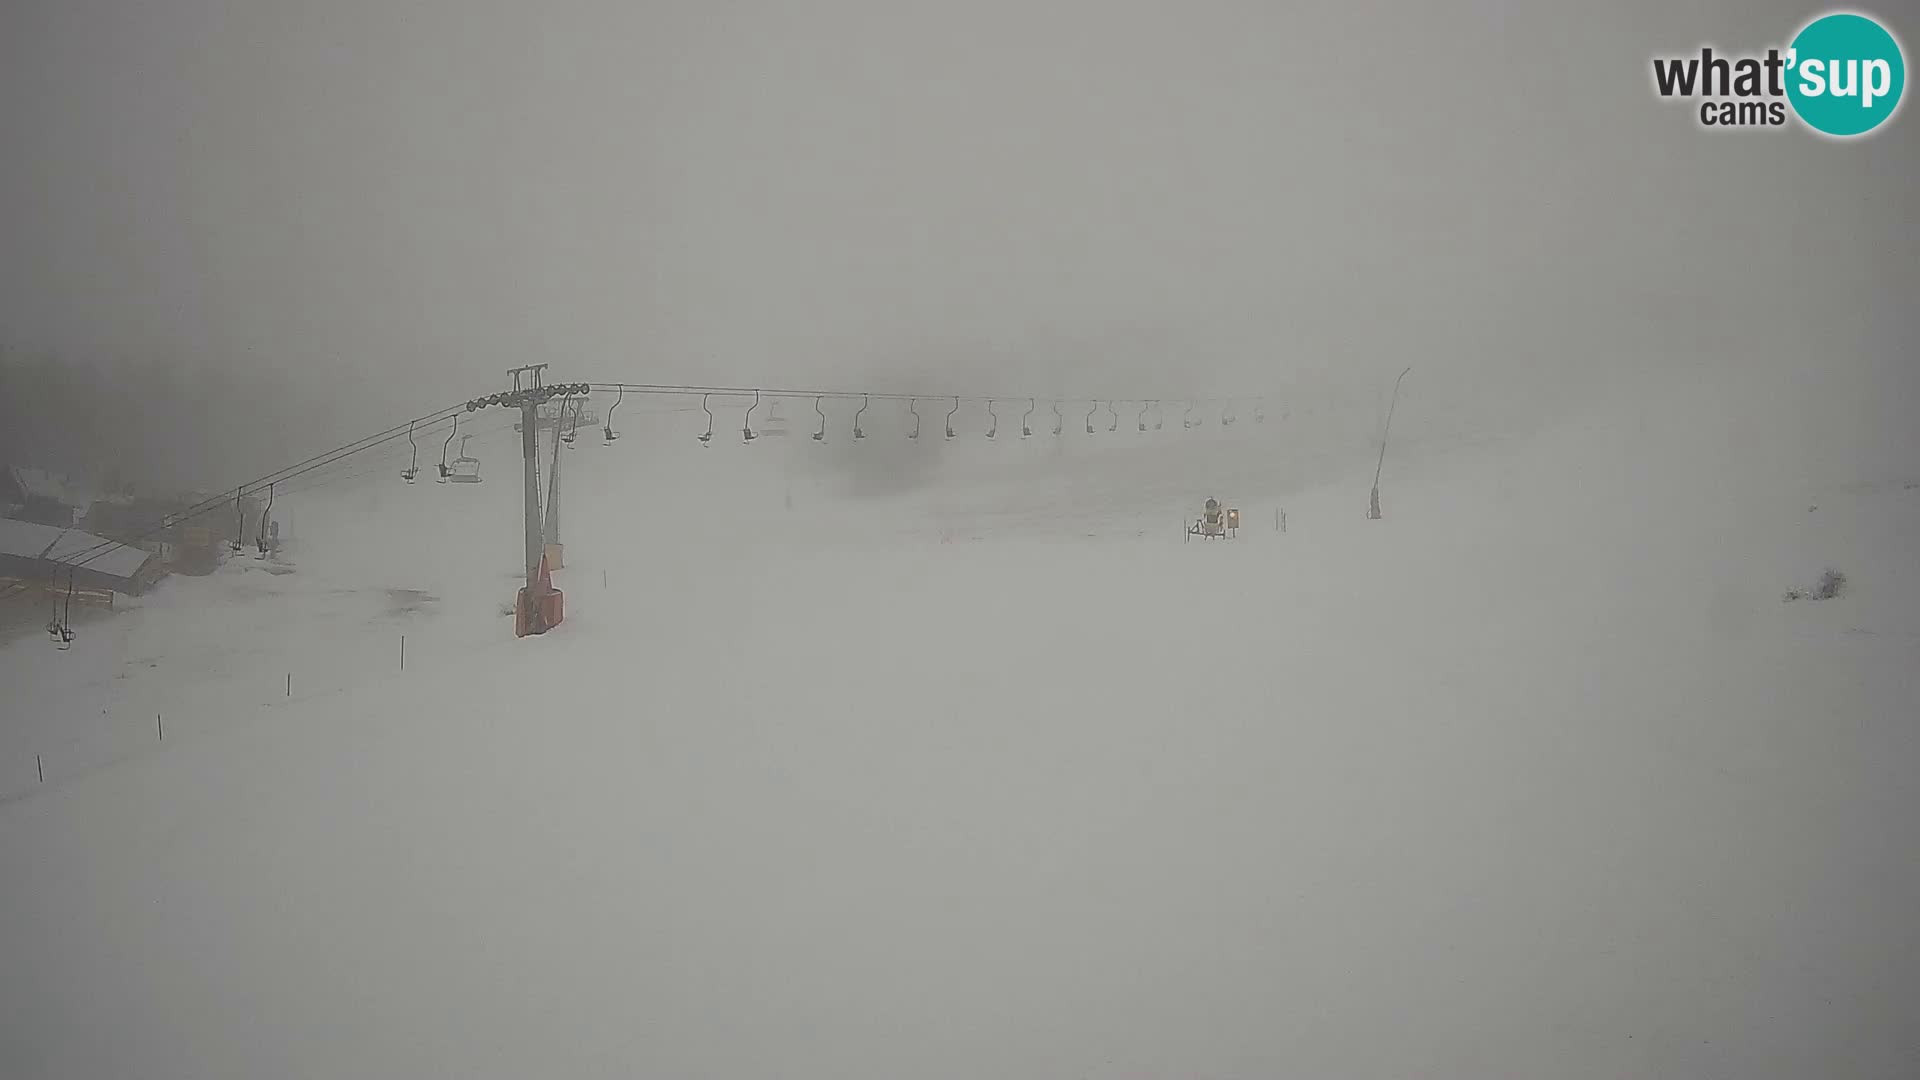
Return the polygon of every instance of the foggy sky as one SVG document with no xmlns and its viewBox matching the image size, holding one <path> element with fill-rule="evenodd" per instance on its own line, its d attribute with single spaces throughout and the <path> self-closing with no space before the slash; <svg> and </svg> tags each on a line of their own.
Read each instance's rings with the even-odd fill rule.
<svg viewBox="0 0 1920 1080">
<path fill-rule="evenodd" d="M 0 342 L 72 355 L 140 355 L 225 370 L 265 364 L 366 395 L 369 426 L 493 389 L 506 366 L 544 360 L 566 379 L 907 382 L 966 393 L 1260 393 L 1318 368 L 1387 377 L 1410 361 L 1460 386 L 1526 382 L 1549 398 L 1687 355 L 1765 355 L 1788 367 L 1822 351 L 1851 373 L 1849 408 L 1910 396 L 1914 332 L 1916 117 L 1908 106 L 1888 131 L 1843 146 L 1801 131 L 1705 134 L 1683 105 L 1655 100 L 1646 70 L 1653 54 L 1781 44 L 1815 9 L 1788 3 L 1364 5 L 1091 2 L 463 2 L 446 0 L 9 0 L 0 37 Z"/>
</svg>

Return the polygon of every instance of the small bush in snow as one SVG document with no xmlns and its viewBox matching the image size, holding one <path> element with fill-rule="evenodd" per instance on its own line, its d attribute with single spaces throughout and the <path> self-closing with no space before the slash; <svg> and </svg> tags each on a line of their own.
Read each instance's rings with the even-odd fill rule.
<svg viewBox="0 0 1920 1080">
<path fill-rule="evenodd" d="M 1789 602 L 1801 599 L 1810 599 L 1823 600 L 1837 597 L 1846 587 L 1846 578 L 1844 573 L 1830 566 L 1823 573 L 1817 584 L 1811 588 L 1793 588 L 1788 590 L 1784 596 L 1784 600 Z"/>
</svg>

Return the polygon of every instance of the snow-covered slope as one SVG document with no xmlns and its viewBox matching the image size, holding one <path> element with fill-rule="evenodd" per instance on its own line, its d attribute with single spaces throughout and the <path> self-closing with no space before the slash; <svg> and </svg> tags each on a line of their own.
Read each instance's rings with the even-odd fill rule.
<svg viewBox="0 0 1920 1080">
<path fill-rule="evenodd" d="M 487 485 L 402 488 L 390 469 L 289 496 L 292 575 L 239 566 L 169 588 L 54 659 L 40 641 L 0 649 L 13 700 L 0 808 L 0 1061 L 20 1077 L 481 1076 L 1906 1076 L 1920 1056 L 1917 799 L 1920 492 L 1901 468 L 1819 470 L 1759 412 L 1718 413 L 1705 392 L 1593 409 L 1548 431 L 1465 434 L 1402 400 L 1380 522 L 1363 520 L 1373 463 L 1364 423 L 1249 425 L 1078 438 L 996 439 L 844 442 L 698 446 L 686 414 L 651 417 L 610 448 L 586 438 L 565 464 L 568 623 L 547 638 L 513 641 L 505 617 L 520 547 L 509 435 L 490 436 Z M 1178 525 L 1211 493 L 1243 509 L 1248 527 L 1232 544 L 1185 542 Z M 1852 582 L 1836 600 L 1781 602 L 1831 563 Z"/>
</svg>

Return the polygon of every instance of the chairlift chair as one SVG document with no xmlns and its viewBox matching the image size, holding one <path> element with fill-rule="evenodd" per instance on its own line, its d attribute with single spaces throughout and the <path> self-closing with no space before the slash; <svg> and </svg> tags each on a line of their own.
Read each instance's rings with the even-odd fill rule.
<svg viewBox="0 0 1920 1080">
<path fill-rule="evenodd" d="M 243 503 L 244 489 L 236 489 L 236 532 L 228 541 L 230 552 L 237 554 L 243 550 L 244 523 L 244 508 Z M 410 476 L 407 481 L 411 483 Z"/>
<path fill-rule="evenodd" d="M 414 423 L 409 423 L 408 436 L 411 450 L 410 465 L 402 471 L 401 476 L 406 483 L 413 484 L 418 474 L 417 461 L 417 444 L 414 438 Z"/>
<path fill-rule="evenodd" d="M 64 612 L 56 610 L 47 627 L 50 637 L 61 651 L 69 650 L 76 635 L 71 624 L 71 604 L 74 587 L 74 571 L 70 569 Z"/>
<path fill-rule="evenodd" d="M 442 460 L 437 467 L 438 473 L 436 483 L 448 483 L 452 474 L 448 454 L 451 442 L 458 433 L 459 415 L 455 414 L 453 418 L 453 425 L 447 438 L 443 443 L 443 453 Z"/>
<path fill-rule="evenodd" d="M 269 539 L 268 531 L 269 523 L 274 497 L 274 485 L 270 484 L 268 501 L 261 514 L 260 521 L 256 531 L 257 558 L 264 559 L 268 557 L 272 549 Z"/>
<path fill-rule="evenodd" d="M 70 649 L 76 635 L 71 623 L 71 607 L 75 584 L 75 569 L 70 568 L 68 572 L 68 584 L 63 611 L 56 612 L 48 627 L 49 634 L 60 650 L 64 651 Z"/>
<path fill-rule="evenodd" d="M 624 385 L 620 385 L 616 400 L 610 407 L 604 421 L 603 434 L 603 445 L 609 445 L 619 438 L 619 434 L 611 426 L 612 415 L 624 397 Z"/>
<path fill-rule="evenodd" d="M 769 401 L 769 413 L 763 424 L 759 434 L 769 437 L 785 437 L 789 435 L 788 419 L 781 414 L 781 399 L 772 397 Z"/>
<path fill-rule="evenodd" d="M 470 436 L 462 436 L 462 454 L 449 462 L 447 482 L 464 484 L 481 482 L 480 463 L 478 459 L 469 455 L 466 450 L 467 442 Z"/>
</svg>

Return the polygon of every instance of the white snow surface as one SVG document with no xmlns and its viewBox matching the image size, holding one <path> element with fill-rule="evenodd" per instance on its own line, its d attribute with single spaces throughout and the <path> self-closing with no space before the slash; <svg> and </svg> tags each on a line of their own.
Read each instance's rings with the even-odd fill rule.
<svg viewBox="0 0 1920 1080">
<path fill-rule="evenodd" d="M 946 445 L 934 409 L 919 446 L 870 413 L 871 439 L 851 445 L 840 413 L 824 447 L 799 437 L 739 446 L 737 409 L 700 448 L 698 413 L 653 415 L 610 448 L 588 431 L 564 462 L 567 623 L 546 638 L 515 640 L 501 611 L 517 584 L 520 496 L 509 433 L 474 440 L 489 477 L 481 486 L 401 485 L 394 458 L 284 496 L 285 567 L 243 557 L 207 579 L 177 579 L 59 653 L 37 638 L 0 648 L 8 711 L 0 737 L 0 1068 L 9 1077 L 787 1076 L 792 1077 L 1911 1077 L 1920 1058 L 1920 692 L 1920 468 L 1816 450 L 1762 411 L 1730 412 L 1703 391 L 1594 407 L 1549 429 L 1471 432 L 1429 421 L 1410 378 L 1382 484 L 1385 520 L 1363 520 L 1374 461 L 1367 424 L 1318 428 L 1305 416 L 1189 431 L 1079 433 L 1018 439 L 1019 407 L 990 444 L 976 426 Z M 1246 529 L 1231 543 L 1186 542 L 1178 528 L 1210 494 L 1242 509 Z M 1830 564 L 1850 579 L 1836 600 L 1782 602 Z"/>
</svg>

